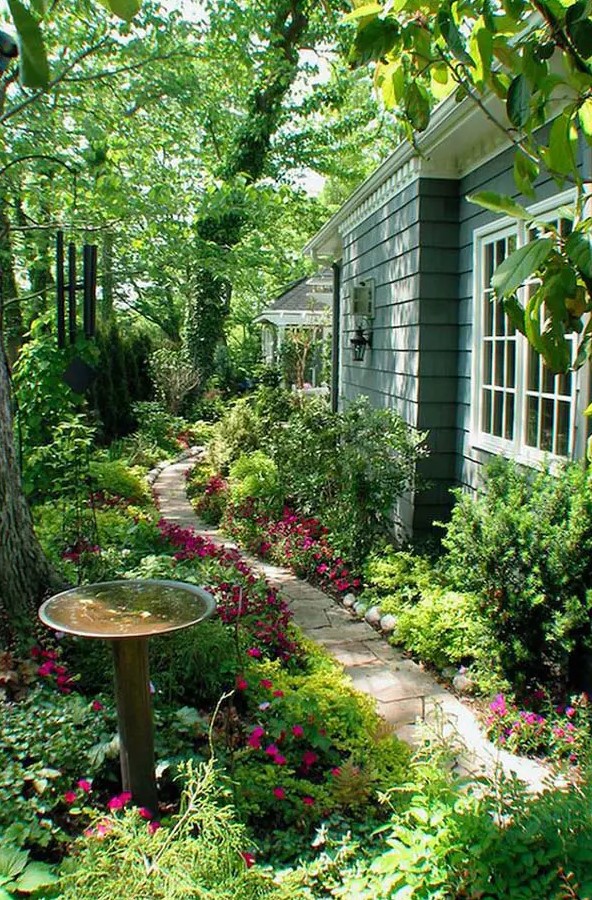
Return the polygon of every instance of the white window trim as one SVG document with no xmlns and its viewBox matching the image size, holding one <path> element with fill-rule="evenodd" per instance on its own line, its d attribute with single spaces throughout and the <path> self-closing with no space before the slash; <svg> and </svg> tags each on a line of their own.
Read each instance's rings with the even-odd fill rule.
<svg viewBox="0 0 592 900">
<path fill-rule="evenodd" d="M 527 341 L 519 332 L 516 336 L 516 364 L 515 407 L 516 424 L 514 440 L 510 440 L 481 432 L 481 407 L 483 324 L 481 308 L 482 298 L 482 286 L 481 273 L 483 241 L 490 237 L 503 238 L 516 233 L 519 247 L 525 243 L 527 224 L 505 215 L 473 231 L 473 336 L 472 340 L 470 446 L 476 449 L 509 457 L 525 465 L 534 466 L 546 463 L 562 462 L 569 458 L 577 458 L 583 450 L 577 434 L 584 424 L 582 415 L 587 403 L 587 390 L 579 372 L 573 372 L 572 377 L 570 453 L 566 458 L 525 445 L 526 421 L 525 417 L 526 395 L 524 382 Z M 574 203 L 576 191 L 571 189 L 528 207 L 528 211 L 535 217 L 550 220 L 562 206 Z"/>
</svg>

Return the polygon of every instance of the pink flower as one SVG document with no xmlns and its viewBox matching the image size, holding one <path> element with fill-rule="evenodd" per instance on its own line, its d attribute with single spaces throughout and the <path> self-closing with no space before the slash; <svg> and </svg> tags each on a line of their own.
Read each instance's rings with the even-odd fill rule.
<svg viewBox="0 0 592 900">
<path fill-rule="evenodd" d="M 285 790 L 281 787 L 275 787 L 273 790 L 273 794 L 277 799 L 282 800 L 286 799 L 286 795 Z"/>
<path fill-rule="evenodd" d="M 100 711 L 104 708 L 103 704 L 99 701 L 98 700 L 94 700 L 91 705 L 91 709 L 96 712 Z"/>
<path fill-rule="evenodd" d="M 85 779 L 80 779 L 77 783 L 78 788 L 85 793 L 89 793 L 92 788 L 92 784 L 89 780 Z"/>
<path fill-rule="evenodd" d="M 113 797 L 108 801 L 107 805 L 108 809 L 112 811 L 123 808 L 131 799 L 132 795 L 128 792 L 122 792 L 122 793 Z"/>
<path fill-rule="evenodd" d="M 302 800 L 303 804 L 310 806 L 314 805 L 314 801 L 315 802 L 313 798 L 309 796 L 305 796 Z"/>
<path fill-rule="evenodd" d="M 275 744 L 270 744 L 265 750 L 266 754 L 273 757 L 275 756 L 280 752 Z"/>
<path fill-rule="evenodd" d="M 260 658 L 262 655 L 262 651 L 258 648 L 254 647 L 247 649 L 247 655 L 253 658 Z"/>
<path fill-rule="evenodd" d="M 318 755 L 312 751 L 308 750 L 303 753 L 302 761 L 303 765 L 308 768 L 314 764 L 318 759 Z"/>
<path fill-rule="evenodd" d="M 282 755 L 278 753 L 279 754 L 276 754 L 273 760 L 275 764 L 280 766 L 285 765 L 287 761 L 285 757 Z"/>
<path fill-rule="evenodd" d="M 157 830 L 161 828 L 161 823 L 155 820 L 153 821 L 148 822 L 147 829 L 150 834 L 154 834 Z"/>
<path fill-rule="evenodd" d="M 302 726 L 300 725 L 294 725 L 292 728 L 292 732 L 293 736 L 299 738 L 304 736 L 304 730 Z"/>
<path fill-rule="evenodd" d="M 339 767 L 335 767 L 330 770 L 332 776 L 337 777 L 341 776 L 341 768 Z"/>
<path fill-rule="evenodd" d="M 148 808 L 144 807 L 140 807 L 138 810 L 139 815 L 143 818 L 149 820 L 153 819 L 152 818 L 152 814 Z"/>
<path fill-rule="evenodd" d="M 252 853 L 246 852 L 241 852 L 240 854 L 244 861 L 247 868 L 251 868 L 255 863 L 255 857 Z"/>
<path fill-rule="evenodd" d="M 43 677 L 49 676 L 53 672 L 54 668 L 54 663 L 50 660 L 48 660 L 38 667 L 37 674 Z"/>
<path fill-rule="evenodd" d="M 260 739 L 253 734 L 248 737 L 247 743 L 252 749 L 259 750 L 261 747 L 261 743 Z"/>
<path fill-rule="evenodd" d="M 248 688 L 248 684 L 246 680 L 242 677 L 241 676 L 237 676 L 236 681 L 236 688 L 240 691 L 244 691 Z"/>
<path fill-rule="evenodd" d="M 568 718 L 572 718 L 575 715 L 576 711 L 574 707 L 568 706 L 565 710 L 565 714 Z"/>
<path fill-rule="evenodd" d="M 67 790 L 63 796 L 64 800 L 68 805 L 72 805 L 76 802 L 77 796 L 76 792 L 72 790 Z"/>
</svg>

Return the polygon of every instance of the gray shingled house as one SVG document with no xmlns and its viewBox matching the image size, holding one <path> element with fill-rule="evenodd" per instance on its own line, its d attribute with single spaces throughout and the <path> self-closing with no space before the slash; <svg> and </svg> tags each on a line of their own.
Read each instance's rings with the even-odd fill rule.
<svg viewBox="0 0 592 900">
<path fill-rule="evenodd" d="M 315 329 L 320 344 L 326 340 L 331 328 L 331 318 L 333 287 L 333 276 L 330 268 L 325 268 L 312 276 L 304 277 L 290 284 L 254 321 L 262 326 L 261 336 L 263 361 L 269 365 L 279 365 L 282 347 L 291 329 Z M 319 382 L 320 368 L 319 353 L 312 353 L 307 368 L 307 379 L 315 388 Z"/>
<path fill-rule="evenodd" d="M 306 251 L 334 269 L 332 400 L 335 408 L 363 394 L 377 407 L 395 407 L 411 425 L 427 432 L 431 455 L 421 466 L 432 487 L 399 505 L 399 515 L 408 529 L 422 530 L 449 512 L 451 485 L 478 488 L 483 465 L 493 454 L 505 454 L 532 466 L 545 459 L 583 456 L 585 445 L 585 422 L 581 414 L 588 402 L 589 382 L 585 368 L 576 374 L 553 376 L 511 326 L 499 305 L 492 302 L 490 283 L 493 270 L 514 247 L 530 239 L 523 223 L 500 217 L 467 201 L 467 194 L 486 189 L 518 197 L 512 174 L 513 151 L 506 136 L 476 106 L 449 98 L 435 110 L 429 128 L 417 138 L 419 152 L 406 142 L 397 147 L 390 157 L 363 183 L 307 245 Z M 573 190 L 562 190 L 546 175 L 536 184 L 536 201 L 525 203 L 540 219 L 558 222 L 561 207 L 573 198 Z M 580 151 L 583 170 L 590 172 L 589 149 Z M 494 97 L 486 103 L 501 120 L 503 113 Z"/>
</svg>

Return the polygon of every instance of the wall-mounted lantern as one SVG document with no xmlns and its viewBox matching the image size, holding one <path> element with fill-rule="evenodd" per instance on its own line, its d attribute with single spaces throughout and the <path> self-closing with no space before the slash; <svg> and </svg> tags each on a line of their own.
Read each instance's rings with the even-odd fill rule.
<svg viewBox="0 0 592 900">
<path fill-rule="evenodd" d="M 350 341 L 353 351 L 353 359 L 357 362 L 361 362 L 365 359 L 366 347 L 372 347 L 372 334 L 370 330 L 364 331 L 361 325 L 359 325 Z"/>
</svg>

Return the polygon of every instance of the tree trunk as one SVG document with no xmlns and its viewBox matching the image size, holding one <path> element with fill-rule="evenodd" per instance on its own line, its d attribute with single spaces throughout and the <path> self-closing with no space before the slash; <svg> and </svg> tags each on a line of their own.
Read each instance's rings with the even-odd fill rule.
<svg viewBox="0 0 592 900">
<path fill-rule="evenodd" d="M 6 356 L 0 341 L 0 645 L 6 646 L 16 635 L 31 632 L 39 603 L 48 588 L 58 587 L 58 581 L 42 551 L 34 532 L 31 515 L 23 494 L 18 462 L 14 444 L 9 371 Z"/>
<path fill-rule="evenodd" d="M 22 340 L 24 331 L 20 306 L 18 300 L 18 293 L 14 269 L 11 236 L 11 224 L 6 212 L 6 197 L 1 197 L 0 202 L 0 334 L 4 341 L 5 352 L 11 365 L 15 362 Z"/>
</svg>

